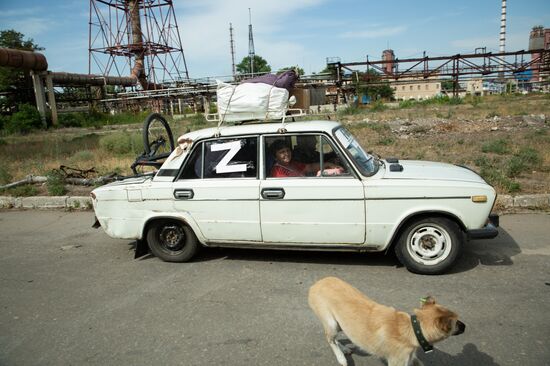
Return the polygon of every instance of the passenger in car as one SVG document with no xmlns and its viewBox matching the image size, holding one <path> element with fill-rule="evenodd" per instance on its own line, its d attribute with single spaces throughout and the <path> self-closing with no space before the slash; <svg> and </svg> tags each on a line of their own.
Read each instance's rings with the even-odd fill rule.
<svg viewBox="0 0 550 366">
<path fill-rule="evenodd" d="M 297 136 L 297 145 L 293 148 L 292 154 L 294 159 L 307 164 L 310 163 L 319 162 L 319 152 L 316 150 L 317 140 L 316 136 L 312 135 L 306 135 L 302 136 Z"/>
<path fill-rule="evenodd" d="M 320 170 L 320 165 L 318 162 L 306 164 L 292 159 L 292 152 L 290 147 L 286 141 L 282 140 L 276 140 L 271 146 L 271 150 L 273 153 L 275 161 L 270 173 L 270 177 L 301 177 L 309 174 L 314 175 Z M 344 169 L 332 163 L 328 162 L 323 165 L 328 169 Z"/>
</svg>

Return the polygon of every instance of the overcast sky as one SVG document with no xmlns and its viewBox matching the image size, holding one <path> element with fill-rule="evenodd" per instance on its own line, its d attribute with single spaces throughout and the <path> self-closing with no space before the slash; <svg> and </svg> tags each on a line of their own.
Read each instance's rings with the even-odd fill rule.
<svg viewBox="0 0 550 366">
<path fill-rule="evenodd" d="M 464 0 L 460 1 L 440 0 L 411 1 L 407 0 L 377 1 L 369 0 L 253 0 L 174 0 L 176 14 L 190 77 L 231 75 L 231 61 L 229 41 L 229 23 L 233 23 L 237 63 L 248 54 L 248 8 L 251 8 L 256 53 L 266 59 L 273 69 L 297 65 L 305 69 L 306 73 L 317 72 L 325 67 L 327 57 L 340 57 L 343 62 L 363 61 L 368 54 L 370 60 L 380 60 L 382 49 L 391 48 L 399 58 L 420 57 L 425 50 L 429 57 L 473 52 L 476 47 L 487 47 L 488 51 L 498 52 L 501 4 L 501 0 Z M 89 0 L 0 0 L 0 29 L 15 29 L 42 46 L 51 70 L 84 73 L 88 72 L 88 42 Z M 530 29 L 536 25 L 550 26 L 550 0 L 507 0 L 507 51 L 527 49 Z"/>
</svg>

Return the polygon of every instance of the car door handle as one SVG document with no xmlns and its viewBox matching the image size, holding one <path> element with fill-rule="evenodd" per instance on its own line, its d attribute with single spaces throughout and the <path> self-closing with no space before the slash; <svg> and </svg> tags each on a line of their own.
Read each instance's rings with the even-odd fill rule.
<svg viewBox="0 0 550 366">
<path fill-rule="evenodd" d="M 174 190 L 174 196 L 175 198 L 180 200 L 187 199 L 191 199 L 194 197 L 194 193 L 192 189 L 178 189 Z"/>
<path fill-rule="evenodd" d="M 264 199 L 280 199 L 284 198 L 285 194 L 285 193 L 284 189 L 280 188 L 266 188 L 262 189 L 261 194 Z"/>
</svg>

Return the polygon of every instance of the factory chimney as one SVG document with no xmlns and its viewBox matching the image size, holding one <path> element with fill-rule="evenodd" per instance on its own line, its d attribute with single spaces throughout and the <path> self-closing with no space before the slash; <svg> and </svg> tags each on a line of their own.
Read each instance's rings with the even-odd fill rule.
<svg viewBox="0 0 550 366">
<path fill-rule="evenodd" d="M 501 16 L 500 37 L 499 53 L 503 53 L 505 52 L 505 48 L 506 28 L 506 0 L 502 0 Z"/>
<path fill-rule="evenodd" d="M 394 51 L 390 49 L 387 49 L 383 51 L 382 56 L 382 61 L 387 61 L 387 62 L 383 64 L 383 69 L 385 74 L 389 75 L 393 73 L 394 69 L 394 62 L 395 58 Z"/>
</svg>

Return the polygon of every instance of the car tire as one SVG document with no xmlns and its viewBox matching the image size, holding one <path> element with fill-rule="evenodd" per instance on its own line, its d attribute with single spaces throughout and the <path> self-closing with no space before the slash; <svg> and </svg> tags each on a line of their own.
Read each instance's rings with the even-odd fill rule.
<svg viewBox="0 0 550 366">
<path fill-rule="evenodd" d="M 464 236 L 458 225 L 454 221 L 441 217 L 430 217 L 412 221 L 405 226 L 401 232 L 395 247 L 396 254 L 400 262 L 411 272 L 421 274 L 440 274 L 447 271 L 455 262 L 459 256 L 463 244 Z"/>
<path fill-rule="evenodd" d="M 180 221 L 176 220 L 162 220 L 153 222 L 148 229 L 146 238 L 150 249 L 153 254 L 164 261 L 171 262 L 184 262 L 188 261 L 194 256 L 198 249 L 198 240 L 192 229 Z"/>
</svg>

